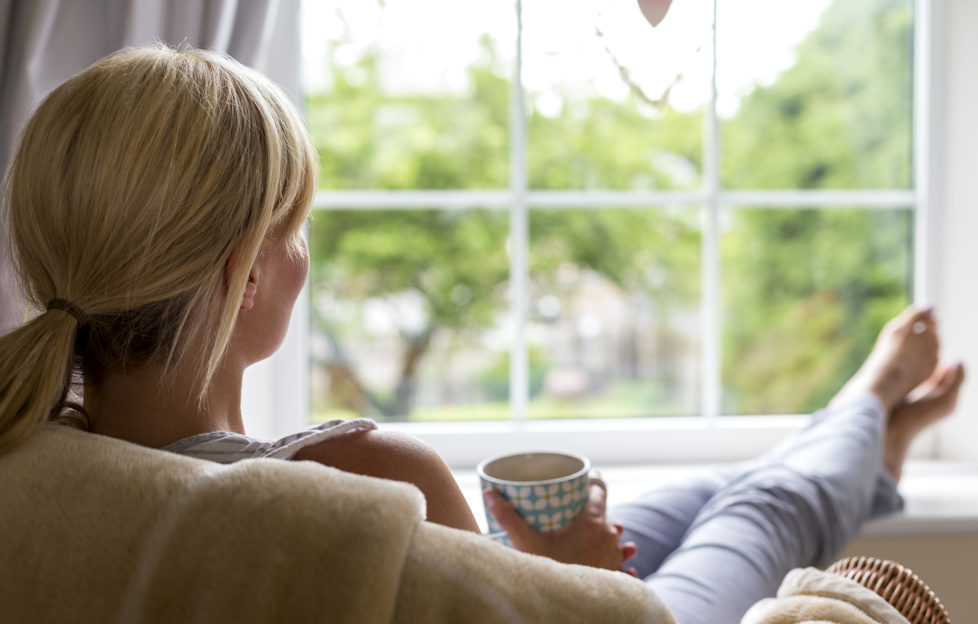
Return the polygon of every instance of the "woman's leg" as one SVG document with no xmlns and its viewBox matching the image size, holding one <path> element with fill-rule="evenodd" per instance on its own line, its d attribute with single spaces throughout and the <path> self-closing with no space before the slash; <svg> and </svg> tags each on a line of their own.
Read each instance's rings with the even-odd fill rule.
<svg viewBox="0 0 978 624">
<path fill-rule="evenodd" d="M 620 543 L 633 542 L 638 546 L 637 555 L 629 561 L 629 567 L 634 567 L 641 579 L 655 573 L 670 554 L 676 550 L 704 507 L 718 492 L 764 466 L 777 464 L 797 452 L 802 453 L 806 445 L 808 432 L 825 417 L 824 412 L 814 415 L 812 424 L 790 437 L 773 450 L 758 460 L 727 468 L 718 467 L 701 470 L 687 479 L 663 485 L 647 492 L 627 503 L 617 505 L 608 511 L 609 519 L 624 526 Z M 881 476 L 875 488 L 874 501 L 870 511 L 870 518 L 899 509 L 901 503 L 889 477 Z"/>
<path fill-rule="evenodd" d="M 963 376 L 960 366 L 942 370 L 917 401 L 908 403 L 907 393 L 927 377 L 936 366 L 937 344 L 935 325 L 929 311 L 912 308 L 887 325 L 866 364 L 827 410 L 815 416 L 812 424 L 760 460 L 721 484 L 714 477 L 700 481 L 688 495 L 665 492 L 666 496 L 651 495 L 612 517 L 627 526 L 626 536 L 652 552 L 642 563 L 643 571 L 658 569 L 646 579 L 673 610 L 681 624 L 700 622 L 737 622 L 751 603 L 774 592 L 786 572 L 795 567 L 828 562 L 852 538 L 866 518 L 898 509 L 901 503 L 894 484 L 909 442 L 922 428 L 950 412 Z M 667 559 L 664 553 L 672 547 L 676 550 Z"/>
<path fill-rule="evenodd" d="M 886 417 L 882 404 L 868 396 L 823 413 L 815 425 L 792 439 L 793 454 L 755 465 L 718 490 L 703 506 L 677 548 L 646 581 L 674 612 L 680 624 L 738 622 L 743 613 L 756 601 L 774 593 L 786 573 L 796 567 L 829 562 L 855 534 L 872 511 L 893 511 L 900 502 L 892 485 L 880 495 L 876 493 L 883 467 L 881 451 Z M 891 500 L 892 509 L 873 509 L 874 501 Z"/>
<path fill-rule="evenodd" d="M 703 470 L 690 478 L 649 491 L 627 504 L 617 505 L 608 511 L 608 516 L 611 521 L 619 523 L 625 527 L 619 543 L 634 542 L 638 548 L 636 556 L 628 561 L 627 566 L 634 568 L 640 578 L 645 578 L 657 570 L 662 563 L 680 544 L 684 536 L 704 506 L 732 478 L 733 470 Z"/>
</svg>

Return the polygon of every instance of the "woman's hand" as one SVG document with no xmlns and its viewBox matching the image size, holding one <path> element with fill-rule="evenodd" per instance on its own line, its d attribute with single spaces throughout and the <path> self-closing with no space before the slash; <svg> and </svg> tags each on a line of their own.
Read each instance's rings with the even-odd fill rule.
<svg viewBox="0 0 978 624">
<path fill-rule="evenodd" d="M 488 509 L 509 536 L 513 544 L 518 550 L 532 554 L 542 555 L 564 563 L 572 563 L 612 570 L 620 570 L 637 577 L 635 569 L 623 567 L 637 552 L 637 546 L 631 541 L 619 546 L 619 538 L 623 530 L 622 524 L 608 522 L 606 515 L 606 494 L 603 483 L 595 481 L 590 485 L 588 502 L 577 516 L 567 525 L 552 532 L 538 532 L 525 522 L 503 496 L 494 490 L 485 490 L 484 497 Z"/>
</svg>

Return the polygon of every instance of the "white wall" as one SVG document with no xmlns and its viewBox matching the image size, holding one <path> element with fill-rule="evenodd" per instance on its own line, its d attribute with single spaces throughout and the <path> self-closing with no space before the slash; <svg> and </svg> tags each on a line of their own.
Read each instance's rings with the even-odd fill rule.
<svg viewBox="0 0 978 624">
<path fill-rule="evenodd" d="M 978 318 L 978 114 L 978 38 L 974 35 L 978 22 L 978 3 L 973 0 L 933 0 L 936 24 L 935 70 L 936 74 L 934 105 L 936 170 L 933 176 L 938 214 L 936 237 L 936 255 L 938 260 L 937 293 L 938 312 L 943 332 L 944 355 L 962 359 L 971 377 L 966 383 L 956 413 L 941 429 L 938 440 L 941 455 L 960 460 L 978 461 Z"/>
</svg>

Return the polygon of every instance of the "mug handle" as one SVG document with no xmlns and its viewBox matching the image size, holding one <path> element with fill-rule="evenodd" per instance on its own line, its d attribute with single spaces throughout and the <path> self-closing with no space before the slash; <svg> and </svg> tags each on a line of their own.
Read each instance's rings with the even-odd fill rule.
<svg viewBox="0 0 978 624">
<path fill-rule="evenodd" d="M 588 474 L 590 484 L 597 484 L 604 490 L 607 495 L 608 490 L 606 482 L 602 479 L 602 473 L 596 469 L 591 469 Z"/>
</svg>

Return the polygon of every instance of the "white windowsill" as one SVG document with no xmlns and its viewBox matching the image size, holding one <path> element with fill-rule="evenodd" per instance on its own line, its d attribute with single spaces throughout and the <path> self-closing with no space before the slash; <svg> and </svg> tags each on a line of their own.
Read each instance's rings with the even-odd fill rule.
<svg viewBox="0 0 978 624">
<path fill-rule="evenodd" d="M 915 460 L 908 463 L 900 488 L 906 502 L 906 509 L 901 513 L 867 523 L 862 532 L 863 537 L 905 536 L 920 535 L 978 534 L 978 464 L 923 460 Z M 628 501 L 656 484 L 680 479 L 696 467 L 688 465 L 628 465 L 600 466 L 603 478 L 609 485 L 609 505 Z M 478 478 L 473 469 L 455 470 L 455 476 L 481 527 L 485 531 L 485 520 Z"/>
<path fill-rule="evenodd" d="M 808 421 L 808 416 L 738 416 L 713 418 L 701 417 L 658 417 L 654 418 L 502 421 L 463 423 L 384 423 L 382 427 L 416 436 L 435 449 L 451 468 L 458 470 L 472 469 L 483 458 L 510 452 L 557 449 L 586 455 L 596 465 L 682 464 L 738 461 L 758 456 Z"/>
</svg>

